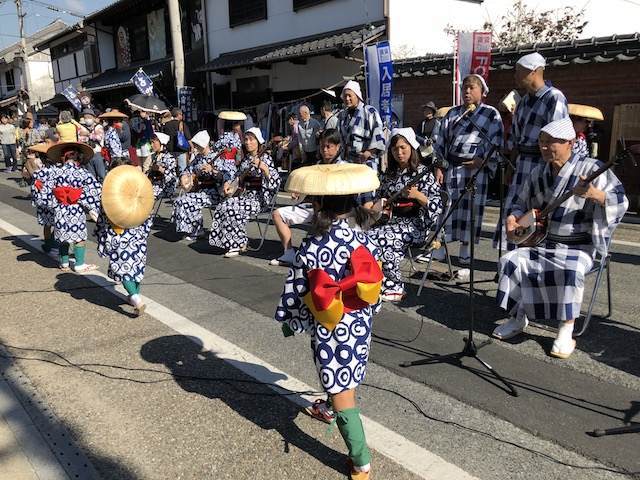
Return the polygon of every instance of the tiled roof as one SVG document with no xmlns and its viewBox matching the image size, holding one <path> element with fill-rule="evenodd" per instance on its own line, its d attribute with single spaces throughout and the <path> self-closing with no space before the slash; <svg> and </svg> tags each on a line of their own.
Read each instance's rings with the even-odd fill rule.
<svg viewBox="0 0 640 480">
<path fill-rule="evenodd" d="M 197 69 L 197 71 L 217 71 L 254 65 L 275 63 L 276 62 L 314 56 L 343 51 L 345 55 L 353 48 L 360 47 L 363 42 L 380 35 L 386 30 L 384 25 L 379 24 L 375 25 L 363 25 L 291 40 L 275 44 L 239 51 L 225 53 L 208 63 Z"/>
<path fill-rule="evenodd" d="M 163 60 L 161 61 L 119 70 L 114 69 L 106 71 L 100 75 L 83 82 L 83 88 L 89 92 L 93 92 L 128 86 L 133 86 L 131 79 L 140 67 L 152 80 L 161 76 L 167 71 L 170 60 Z"/>
<path fill-rule="evenodd" d="M 640 33 L 616 35 L 558 42 L 530 44 L 512 48 L 497 48 L 492 50 L 492 61 L 491 70 L 506 70 L 514 68 L 516 62 L 523 55 L 537 51 L 546 58 L 548 65 L 555 66 L 562 66 L 572 64 L 582 64 L 594 62 L 601 63 L 634 60 L 640 58 Z M 445 74 L 450 74 L 453 66 L 453 54 L 431 55 L 394 61 L 394 77 L 406 77 Z"/>
</svg>

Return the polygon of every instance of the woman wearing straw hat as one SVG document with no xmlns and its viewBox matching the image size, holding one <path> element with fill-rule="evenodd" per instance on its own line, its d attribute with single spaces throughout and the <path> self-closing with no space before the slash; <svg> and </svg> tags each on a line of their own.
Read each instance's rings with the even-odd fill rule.
<svg viewBox="0 0 640 480">
<path fill-rule="evenodd" d="M 55 222 L 55 211 L 50 205 L 47 195 L 47 190 L 44 186 L 48 183 L 53 171 L 54 163 L 48 158 L 47 153 L 49 146 L 47 143 L 40 143 L 29 147 L 28 146 L 29 154 L 34 154 L 39 157 L 41 166 L 35 168 L 31 174 L 32 181 L 30 186 L 31 192 L 32 205 L 36 208 L 36 216 L 38 224 L 43 226 L 43 251 L 48 254 L 57 249 L 57 245 L 53 237 L 53 226 Z M 29 157 L 26 163 L 29 164 Z"/>
<path fill-rule="evenodd" d="M 96 234 L 98 245 L 98 254 L 109 259 L 108 276 L 117 282 L 121 282 L 128 294 L 129 303 L 134 307 L 136 315 L 141 315 L 145 308 L 140 292 L 140 285 L 144 276 L 147 254 L 147 241 L 153 222 L 151 214 L 154 200 L 153 188 L 147 176 L 143 174 L 139 168 L 129 165 L 121 165 L 111 170 L 105 179 L 102 194 L 102 210 L 96 225 Z"/>
<path fill-rule="evenodd" d="M 229 181 L 224 183 L 224 194 L 228 197 L 217 206 L 213 214 L 213 218 L 209 241 L 210 245 L 226 250 L 225 258 L 237 256 L 246 249 L 248 241 L 246 226 L 250 218 L 266 208 L 270 205 L 280 186 L 280 177 L 270 155 L 264 151 L 264 139 L 259 128 L 253 127 L 246 132 L 244 137 L 244 149 L 245 155 L 238 169 L 238 181 L 244 187 L 239 196 L 232 196 L 235 190 Z"/>
<path fill-rule="evenodd" d="M 220 191 L 224 183 L 232 181 L 236 176 L 236 169 L 235 165 L 225 161 L 213 154 L 210 149 L 210 137 L 207 131 L 203 130 L 198 132 L 192 137 L 191 142 L 196 150 L 196 156 L 184 171 L 180 178 L 181 184 L 187 193 L 177 198 L 174 203 L 173 218 L 178 233 L 184 234 L 187 241 L 193 241 L 204 233 L 202 212 L 203 208 L 212 207 L 218 204 L 222 199 Z"/>
<path fill-rule="evenodd" d="M 243 135 L 242 130 L 242 123 L 248 118 L 243 112 L 231 111 L 221 111 L 218 116 L 218 123 L 220 135 L 218 140 L 214 143 L 213 150 L 216 154 L 222 152 L 222 158 L 228 161 L 233 162 L 241 158 L 240 153 L 242 146 Z"/>
<path fill-rule="evenodd" d="M 69 250 L 70 244 L 74 245 L 75 264 L 73 270 L 77 273 L 84 273 L 96 269 L 96 265 L 85 263 L 86 248 L 85 243 L 87 238 L 86 213 L 90 214 L 92 218 L 96 218 L 100 209 L 100 196 L 101 186 L 89 172 L 82 167 L 93 155 L 93 150 L 89 145 L 76 142 L 61 142 L 48 147 L 47 156 L 53 162 L 62 164 L 58 167 L 54 167 L 45 187 L 50 203 L 55 212 L 54 237 L 59 244 L 59 254 L 60 268 L 65 271 L 69 270 Z"/>
<path fill-rule="evenodd" d="M 118 133 L 118 130 L 122 128 L 122 123 L 128 116 L 116 109 L 111 110 L 111 111 L 101 114 L 98 118 L 106 122 L 104 140 L 103 156 L 105 156 L 105 161 L 109 164 L 113 158 L 128 156 L 128 152 L 124 149 Z"/>
<path fill-rule="evenodd" d="M 151 138 L 151 159 L 148 174 L 153 186 L 154 198 L 169 198 L 174 195 L 178 179 L 176 174 L 177 162 L 173 155 L 165 150 L 170 139 L 169 135 L 159 132 L 154 132 Z"/>
<path fill-rule="evenodd" d="M 573 148 L 573 152 L 580 157 L 589 157 L 593 158 L 597 156 L 597 152 L 592 156 L 587 142 L 585 133 L 588 129 L 592 121 L 603 121 L 604 119 L 602 112 L 598 108 L 586 105 L 576 104 L 569 104 L 568 107 L 570 117 L 577 135 Z"/>
<path fill-rule="evenodd" d="M 404 192 L 393 204 L 385 207 L 391 208 L 392 215 L 388 223 L 366 232 L 380 248 L 382 253 L 382 267 L 385 277 L 382 292 L 382 300 L 396 302 L 401 300 L 405 294 L 400 272 L 400 266 L 408 246 L 423 244 L 427 233 L 437 220 L 442 210 L 440 187 L 432 173 L 422 163 L 418 152 L 419 144 L 412 128 L 392 129 L 388 150 L 389 165 L 381 180 L 381 186 L 378 193 L 383 201 L 396 194 Z M 405 187 L 417 175 L 423 176 L 413 187 Z M 381 207 L 384 202 L 378 202 L 375 204 Z"/>
<path fill-rule="evenodd" d="M 349 220 L 355 218 L 360 223 L 364 223 L 365 214 L 357 202 L 357 194 L 376 190 L 380 184 L 376 173 L 365 165 L 344 164 L 318 165 L 294 170 L 288 180 L 287 190 L 300 194 L 313 195 L 316 209 L 311 233 L 302 243 L 287 278 L 274 318 L 281 323 L 284 337 L 299 333 L 310 332 L 314 360 L 323 389 L 329 396 L 330 402 L 319 400 L 306 411 L 314 417 L 329 423 L 335 420 L 349 451 L 350 467 L 350 479 L 369 480 L 371 456 L 367 446 L 359 410 L 356 405 L 356 389 L 365 377 L 370 347 L 373 315 L 380 310 L 380 293 L 383 277 L 379 264 L 381 250 L 363 231 L 350 227 Z"/>
</svg>

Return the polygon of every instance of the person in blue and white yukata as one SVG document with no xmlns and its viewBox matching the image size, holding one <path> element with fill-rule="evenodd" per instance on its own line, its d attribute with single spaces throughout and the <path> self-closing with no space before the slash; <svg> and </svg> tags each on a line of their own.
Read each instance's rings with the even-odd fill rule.
<svg viewBox="0 0 640 480">
<path fill-rule="evenodd" d="M 119 132 L 122 128 L 124 120 L 128 118 L 128 116 L 116 109 L 111 110 L 111 111 L 101 114 L 98 118 L 104 122 L 104 146 L 102 151 L 107 165 L 115 158 L 129 157 L 129 153 L 123 146 L 121 141 Z"/>
<path fill-rule="evenodd" d="M 43 243 L 42 248 L 45 253 L 57 256 L 58 246 L 53 237 L 53 228 L 55 221 L 55 212 L 47 198 L 47 189 L 45 188 L 53 171 L 54 164 L 46 155 L 49 145 L 48 143 L 40 143 L 35 145 L 28 147 L 29 153 L 37 155 L 40 159 L 41 167 L 32 173 L 32 181 L 30 187 L 32 205 L 36 208 L 36 217 L 38 224 L 43 226 Z"/>
<path fill-rule="evenodd" d="M 526 93 L 517 104 L 506 149 L 511 150 L 511 161 L 515 164 L 515 168 L 505 201 L 505 211 L 509 209 L 514 198 L 534 168 L 540 165 L 544 164 L 537 143 L 541 128 L 549 123 L 569 116 L 567 100 L 562 92 L 554 87 L 547 85 L 544 79 L 544 71 L 546 64 L 545 58 L 537 52 L 521 57 L 517 62 L 515 72 L 515 82 L 517 87 L 524 89 Z M 499 231 L 494 238 L 494 246 L 497 246 Z M 506 246 L 510 249 L 515 247 L 510 241 Z"/>
<path fill-rule="evenodd" d="M 435 224 L 442 211 L 440 187 L 434 176 L 422 162 L 418 152 L 419 144 L 412 128 L 392 129 L 387 155 L 388 166 L 380 181 L 381 185 L 378 193 L 380 200 L 373 206 L 377 211 L 390 208 L 391 216 L 387 223 L 373 228 L 367 232 L 368 236 L 380 247 L 384 280 L 382 291 L 382 300 L 393 302 L 401 301 L 405 294 L 400 268 L 408 247 L 422 245 L 425 241 L 428 232 Z M 390 205 L 386 205 L 386 199 L 399 192 L 404 192 Z M 406 185 L 418 175 L 422 175 L 421 179 L 410 188 Z"/>
<path fill-rule="evenodd" d="M 54 239 L 59 245 L 59 267 L 65 271 L 69 271 L 69 251 L 70 245 L 74 246 L 75 263 L 72 270 L 77 273 L 84 273 L 97 269 L 96 265 L 85 263 L 87 234 L 86 215 L 96 220 L 100 211 L 100 202 L 101 186 L 97 181 L 82 165 L 90 160 L 93 155 L 93 150 L 89 145 L 76 142 L 62 142 L 49 147 L 47 155 L 51 162 L 61 165 L 52 167 L 52 171 L 43 187 L 43 194 L 47 199 L 47 207 L 54 209 Z"/>
<path fill-rule="evenodd" d="M 276 230 L 283 246 L 284 252 L 280 257 L 271 260 L 270 264 L 276 266 L 290 266 L 293 262 L 296 252 L 292 244 L 291 226 L 311 223 L 314 213 L 312 201 L 314 197 L 305 197 L 303 201 L 295 205 L 281 207 L 274 210 L 272 216 Z M 342 145 L 340 135 L 338 129 L 326 129 L 321 133 L 320 138 L 319 147 L 321 159 L 317 164 L 340 164 L 345 163 L 340 154 Z M 292 198 L 297 201 L 300 197 L 297 193 L 292 193 Z"/>
<path fill-rule="evenodd" d="M 489 157 L 487 162 L 476 178 L 476 188 L 474 200 L 475 244 L 480 243 L 482 222 L 486 202 L 489 182 L 494 175 L 497 167 L 497 159 L 501 149 L 504 135 L 502 120 L 497 109 L 483 103 L 483 98 L 488 95 L 489 89 L 483 77 L 476 74 L 466 76 L 462 83 L 463 104 L 450 109 L 433 134 L 434 149 L 440 165 L 447 166 L 443 169 L 436 167 L 438 176 L 442 178 L 442 170 L 445 170 L 445 183 L 448 195 L 453 205 L 463 194 L 464 198 L 449 218 L 445 226 L 446 242 L 460 241 L 459 256 L 458 260 L 461 265 L 470 264 L 471 218 L 471 202 L 470 193 L 466 193 L 465 187 L 472 176 L 483 164 L 484 160 Z M 445 248 L 441 248 L 433 252 L 434 259 L 445 260 Z"/>
<path fill-rule="evenodd" d="M 145 305 L 140 294 L 140 285 L 144 276 L 147 257 L 147 243 L 149 234 L 153 225 L 153 215 L 141 219 L 140 225 L 128 228 L 121 227 L 113 223 L 102 208 L 96 224 L 95 234 L 97 239 L 99 255 L 108 259 L 109 263 L 107 274 L 113 280 L 121 283 L 128 294 L 128 301 L 134 308 L 137 317 L 145 311 Z M 109 176 L 127 177 L 122 182 L 132 191 L 143 190 L 140 183 L 148 181 L 138 168 L 132 171 L 130 167 L 124 169 L 116 167 L 109 172 Z M 124 195 L 116 200 L 121 204 L 116 207 L 122 211 L 132 210 L 139 212 L 137 203 L 138 199 L 137 193 L 130 196 Z"/>
<path fill-rule="evenodd" d="M 595 253 L 606 254 L 613 232 L 628 208 L 628 202 L 622 184 L 611 170 L 607 170 L 588 184 L 583 181 L 603 164 L 597 160 L 579 156 L 572 151 L 576 135 L 570 119 L 566 118 L 548 123 L 540 130 L 539 145 L 544 163 L 534 168 L 518 191 L 506 213 L 506 229 L 508 238 L 512 239 L 519 225 L 517 220 L 531 209 L 542 209 L 569 190 L 575 193 L 548 215 L 548 237 L 537 247 L 521 247 L 507 253 L 500 259 L 500 273 L 497 302 L 510 316 L 509 320 L 496 328 L 493 333 L 495 337 L 505 340 L 522 333 L 530 320 L 559 321 L 559 330 L 549 355 L 559 358 L 569 358 L 576 344 L 572 337 L 575 319 L 579 316 L 584 290 L 585 277 L 592 267 Z"/>
<path fill-rule="evenodd" d="M 177 198 L 174 203 L 173 218 L 178 233 L 186 234 L 185 239 L 189 241 L 193 241 L 204 234 L 202 208 L 213 208 L 224 199 L 221 190 L 224 183 L 232 181 L 236 176 L 236 169 L 234 165 L 215 155 L 210 149 L 210 137 L 207 131 L 203 130 L 196 133 L 191 140 L 197 152 L 193 160 L 181 175 L 180 180 L 183 187 L 187 193 Z"/>
<path fill-rule="evenodd" d="M 227 198 L 221 201 L 214 210 L 209 242 L 211 246 L 225 250 L 224 257 L 228 258 L 237 256 L 247 249 L 248 243 L 246 227 L 251 217 L 269 208 L 279 188 L 281 179 L 270 155 L 264 148 L 265 141 L 261 132 L 256 126 L 246 131 L 244 137 L 244 157 L 238 169 L 238 183 L 239 189 L 229 181 L 225 181 L 223 191 Z M 233 196 L 237 191 L 241 191 L 237 196 Z"/>
<path fill-rule="evenodd" d="M 360 229 L 351 228 L 348 219 L 364 220 L 365 215 L 358 203 L 356 194 L 376 190 L 379 184 L 376 174 L 363 165 L 318 165 L 292 171 L 288 184 L 297 194 L 314 194 L 316 209 L 311 233 L 302 243 L 287 277 L 275 314 L 285 337 L 306 332 L 310 334 L 312 351 L 320 382 L 330 401 L 319 399 L 305 410 L 308 414 L 329 424 L 335 420 L 349 451 L 350 479 L 369 480 L 371 471 L 371 455 L 366 443 L 365 434 L 356 402 L 356 389 L 364 380 L 368 362 L 371 340 L 373 315 L 380 310 L 380 292 L 383 276 L 379 263 L 381 256 L 380 248 Z M 304 176 L 312 177 L 314 182 L 305 182 Z M 305 190 L 303 186 L 312 184 L 313 190 Z M 343 195 L 334 195 L 338 187 Z"/>
<path fill-rule="evenodd" d="M 359 83 L 350 79 L 345 85 L 342 92 L 342 97 L 344 108 L 338 115 L 338 123 L 344 150 L 343 160 L 352 163 L 365 164 L 378 173 L 380 168 L 380 155 L 385 149 L 385 140 L 382 121 L 378 111 L 372 106 L 365 104 Z M 360 203 L 367 208 L 372 207 L 376 192 L 367 192 L 360 195 Z"/>
<path fill-rule="evenodd" d="M 170 140 L 170 136 L 161 132 L 154 132 L 151 138 L 151 151 L 149 169 L 147 173 L 152 184 L 155 199 L 170 198 L 174 196 L 178 180 L 176 172 L 177 166 L 177 162 L 173 154 L 166 150 L 166 146 Z"/>
</svg>

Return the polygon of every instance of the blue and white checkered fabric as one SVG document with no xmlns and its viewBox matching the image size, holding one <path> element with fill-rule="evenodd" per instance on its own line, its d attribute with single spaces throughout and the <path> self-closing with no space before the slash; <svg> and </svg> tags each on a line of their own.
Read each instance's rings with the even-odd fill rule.
<svg viewBox="0 0 640 480">
<path fill-rule="evenodd" d="M 353 110 L 345 109 L 340 112 L 338 117 L 339 121 L 339 128 L 342 139 L 345 154 L 343 155 L 346 160 L 352 162 L 356 160 L 361 152 L 375 149 L 382 153 L 385 149 L 385 140 L 382 127 L 382 121 L 378 112 L 374 107 L 361 103 Z M 368 166 L 375 167 L 377 171 L 377 157 L 373 163 Z"/>
</svg>

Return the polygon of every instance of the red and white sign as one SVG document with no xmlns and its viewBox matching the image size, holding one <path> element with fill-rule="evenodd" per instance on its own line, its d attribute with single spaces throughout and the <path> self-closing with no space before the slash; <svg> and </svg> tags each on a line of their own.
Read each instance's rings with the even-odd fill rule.
<svg viewBox="0 0 640 480">
<path fill-rule="evenodd" d="M 464 77 L 472 73 L 480 75 L 486 80 L 488 80 L 489 70 L 491 63 L 491 53 L 492 37 L 491 32 L 459 32 L 456 40 L 456 64 L 455 79 L 457 88 L 455 88 L 455 104 L 460 104 L 460 89 L 461 83 Z"/>
</svg>

